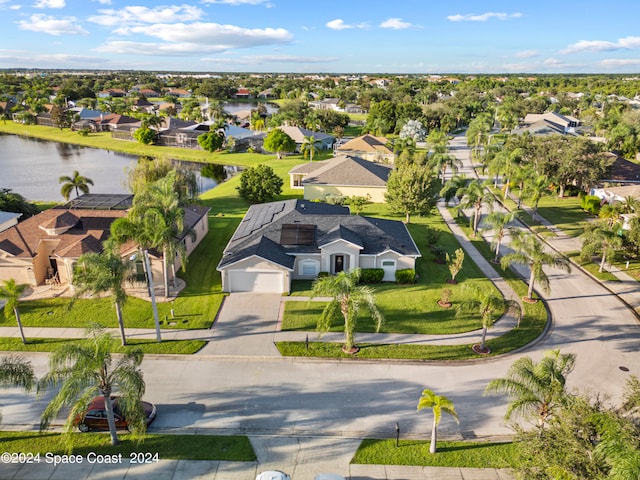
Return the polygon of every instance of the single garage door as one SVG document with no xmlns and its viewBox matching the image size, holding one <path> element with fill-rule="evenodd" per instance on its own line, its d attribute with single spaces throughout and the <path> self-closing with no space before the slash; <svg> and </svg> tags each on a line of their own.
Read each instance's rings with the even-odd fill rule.
<svg viewBox="0 0 640 480">
<path fill-rule="evenodd" d="M 239 270 L 231 270 L 229 273 L 229 292 L 251 292 L 274 293 L 283 293 L 283 274 L 280 272 L 250 272 Z"/>
</svg>

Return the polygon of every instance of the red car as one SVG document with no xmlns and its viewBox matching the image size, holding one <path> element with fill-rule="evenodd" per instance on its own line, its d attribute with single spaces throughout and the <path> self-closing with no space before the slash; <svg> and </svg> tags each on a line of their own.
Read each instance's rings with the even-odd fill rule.
<svg viewBox="0 0 640 480">
<path fill-rule="evenodd" d="M 104 396 L 97 396 L 96 395 L 83 415 L 79 416 L 76 420 L 76 424 L 81 432 L 87 432 L 91 430 L 109 430 L 106 410 L 105 407 Z M 116 429 L 121 430 L 128 429 L 128 425 L 126 420 L 121 413 L 118 406 L 118 397 L 111 397 L 113 406 Z M 149 402 L 141 401 L 145 419 L 146 425 L 150 425 L 154 420 L 156 416 L 156 407 Z"/>
</svg>

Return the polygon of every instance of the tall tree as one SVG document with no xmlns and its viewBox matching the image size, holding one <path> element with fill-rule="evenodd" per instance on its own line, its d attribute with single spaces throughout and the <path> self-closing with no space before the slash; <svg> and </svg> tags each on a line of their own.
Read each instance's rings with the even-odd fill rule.
<svg viewBox="0 0 640 480">
<path fill-rule="evenodd" d="M 281 193 L 283 182 L 282 178 L 276 174 L 269 165 L 261 164 L 254 167 L 250 167 L 243 171 L 240 178 L 240 185 L 236 187 L 240 195 L 246 200 L 252 203 L 261 203 L 273 201 Z"/>
<path fill-rule="evenodd" d="M 80 256 L 74 268 L 73 281 L 74 285 L 78 287 L 73 298 L 75 299 L 88 292 L 95 294 L 107 293 L 111 295 L 115 308 L 123 346 L 127 345 L 122 312 L 122 307 L 128 298 L 123 286 L 124 282 L 132 277 L 134 266 L 132 261 L 121 257 L 112 245 L 101 253 L 88 253 Z"/>
<path fill-rule="evenodd" d="M 506 299 L 500 294 L 493 289 L 483 288 L 481 284 L 476 281 L 468 281 L 463 285 L 463 289 L 467 294 L 463 301 L 459 302 L 457 308 L 457 316 L 469 313 L 476 313 L 480 315 L 482 330 L 481 342 L 477 353 L 488 353 L 489 351 L 486 345 L 486 338 L 487 330 L 493 326 L 495 322 L 500 316 L 508 311 L 515 311 L 519 322 L 521 312 L 519 304 L 515 301 Z"/>
<path fill-rule="evenodd" d="M 87 407 L 95 396 L 102 395 L 104 399 L 112 445 L 117 445 L 119 441 L 115 425 L 112 395 L 117 388 L 120 409 L 134 432 L 141 433 L 146 429 L 140 402 L 145 390 L 145 384 L 140 366 L 144 355 L 140 349 L 132 349 L 119 356 L 115 362 L 112 356 L 113 339 L 108 333 L 98 329 L 91 332 L 88 337 L 78 343 L 63 345 L 51 354 L 49 360 L 49 372 L 38 382 L 38 392 L 53 387 L 59 388 L 41 416 L 40 431 L 47 429 L 52 421 L 64 407 L 71 407 L 63 428 L 64 433 L 71 433 L 76 419 Z"/>
<path fill-rule="evenodd" d="M 615 256 L 616 251 L 621 249 L 623 245 L 623 239 L 618 233 L 620 226 L 617 222 L 612 225 L 603 220 L 588 224 L 582 236 L 583 242 L 581 253 L 582 259 L 588 259 L 596 253 L 601 252 L 601 258 L 599 268 L 599 272 L 603 271 L 606 260 Z"/>
<path fill-rule="evenodd" d="M 494 263 L 498 263 L 500 248 L 503 240 L 508 230 L 508 226 L 516 217 L 516 212 L 514 211 L 509 212 L 493 211 L 484 218 L 484 223 L 486 226 L 483 230 L 490 230 L 493 234 L 492 245 L 495 249 Z"/>
<path fill-rule="evenodd" d="M 282 158 L 283 153 L 293 152 L 296 148 L 296 143 L 291 137 L 279 128 L 275 128 L 269 132 L 265 138 L 263 144 L 264 149 L 270 152 L 275 152 L 278 159 Z"/>
<path fill-rule="evenodd" d="M 542 244 L 533 234 L 516 230 L 512 232 L 510 247 L 515 251 L 502 256 L 501 263 L 502 267 L 507 268 L 510 264 L 515 264 L 528 266 L 530 270 L 529 285 L 526 301 L 535 302 L 532 296 L 534 287 L 536 281 L 540 283 L 547 294 L 550 290 L 549 280 L 544 270 L 544 266 L 552 266 L 567 272 L 571 271 L 570 265 L 567 259 L 562 256 L 557 256 L 546 252 Z"/>
<path fill-rule="evenodd" d="M 15 317 L 23 345 L 27 343 L 23 330 L 19 309 L 19 299 L 28 285 L 24 284 L 17 284 L 14 278 L 3 281 L 0 285 L 0 298 L 5 299 L 4 314 L 6 319 L 10 320 L 12 313 Z"/>
<path fill-rule="evenodd" d="M 435 205 L 438 197 L 439 182 L 432 171 L 414 164 L 408 164 L 399 166 L 391 172 L 388 178 L 385 198 L 392 210 L 405 215 L 405 223 L 410 223 L 410 216 L 413 214 L 419 214 L 424 215 L 429 213 Z"/>
<path fill-rule="evenodd" d="M 470 181 L 467 185 L 463 187 L 456 192 L 456 196 L 460 197 L 460 201 L 458 208 L 464 209 L 468 208 L 472 208 L 474 212 L 473 221 L 473 231 L 472 236 L 476 237 L 483 206 L 487 206 L 491 210 L 493 206 L 494 198 L 490 192 L 485 188 L 485 184 L 476 179 Z"/>
<path fill-rule="evenodd" d="M 303 142 L 301 146 L 301 152 L 304 158 L 309 158 L 309 162 L 312 162 L 314 156 L 319 150 L 320 141 L 315 139 L 313 135 L 309 136 L 305 136 Z"/>
<path fill-rule="evenodd" d="M 538 426 L 543 427 L 550 416 L 554 414 L 563 403 L 567 394 L 566 389 L 566 377 L 573 370 L 575 363 L 575 354 L 561 354 L 559 350 L 551 350 L 537 363 L 527 356 L 519 358 L 510 366 L 505 378 L 491 380 L 485 390 L 485 395 L 492 394 L 506 393 L 509 397 L 509 402 L 505 416 L 509 420 L 513 414 L 528 416 L 532 416 L 537 419 Z"/>
<path fill-rule="evenodd" d="M 75 189 L 76 197 L 79 197 L 79 193 L 80 191 L 85 194 L 89 193 L 89 185 L 93 186 L 94 184 L 92 180 L 86 177 L 80 175 L 78 171 L 75 169 L 72 176 L 63 176 L 59 177 L 59 183 L 63 183 L 61 190 L 63 197 L 68 201 L 72 191 Z"/>
<path fill-rule="evenodd" d="M 459 423 L 458 416 L 453 402 L 446 397 L 435 394 L 431 389 L 424 389 L 417 405 L 417 411 L 425 409 L 431 409 L 433 413 L 433 420 L 430 447 L 430 453 L 435 454 L 437 450 L 437 428 L 441 419 L 442 413 L 446 413 L 452 416 L 458 424 Z"/>
<path fill-rule="evenodd" d="M 343 271 L 333 276 L 321 277 L 314 281 L 312 290 L 311 298 L 319 296 L 327 296 L 332 297 L 318 320 L 318 331 L 323 332 L 328 331 L 333 320 L 339 312 L 344 320 L 345 343 L 342 350 L 348 353 L 356 353 L 360 349 L 356 346 L 354 337 L 357 326 L 358 317 L 361 309 L 366 309 L 376 323 L 376 331 L 379 331 L 383 321 L 383 315 L 377 306 L 373 291 L 370 287 L 358 284 L 360 277 L 361 269 L 355 269 L 348 272 Z"/>
</svg>

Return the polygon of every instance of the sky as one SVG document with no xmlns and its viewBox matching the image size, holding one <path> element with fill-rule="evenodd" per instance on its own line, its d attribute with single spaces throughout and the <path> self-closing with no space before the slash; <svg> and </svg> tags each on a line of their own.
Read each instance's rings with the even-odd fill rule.
<svg viewBox="0 0 640 480">
<path fill-rule="evenodd" d="M 440 0 L 321 0 L 178 0 L 174 3 L 160 0 L 0 0 L 0 68 L 114 69 L 199 72 L 388 73 L 640 73 L 640 0 L 521 1 L 459 0 L 452 2 Z"/>
</svg>

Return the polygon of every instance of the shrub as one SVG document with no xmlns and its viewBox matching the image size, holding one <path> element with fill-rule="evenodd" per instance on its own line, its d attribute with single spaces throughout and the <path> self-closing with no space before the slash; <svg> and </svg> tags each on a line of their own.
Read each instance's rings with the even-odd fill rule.
<svg viewBox="0 0 640 480">
<path fill-rule="evenodd" d="M 425 235 L 425 239 L 428 245 L 432 246 L 436 245 L 442 233 L 442 231 L 429 228 L 428 228 Z"/>
<path fill-rule="evenodd" d="M 384 270 L 381 268 L 368 268 L 364 269 L 361 269 L 359 283 L 366 284 L 381 283 L 384 276 Z"/>
<path fill-rule="evenodd" d="M 343 205 L 345 198 L 343 195 L 337 194 L 327 194 L 325 197 L 325 202 L 332 205 Z"/>
<path fill-rule="evenodd" d="M 404 269 L 400 270 L 397 270 L 395 274 L 396 282 L 400 284 L 410 284 L 415 283 L 416 279 L 416 273 L 414 269 Z"/>
<path fill-rule="evenodd" d="M 322 271 L 318 273 L 318 278 L 321 278 L 330 276 L 330 272 Z"/>
<path fill-rule="evenodd" d="M 581 208 L 593 215 L 597 215 L 600 211 L 601 203 L 600 205 L 601 200 L 599 197 L 591 195 L 587 195 L 581 198 Z"/>
</svg>

